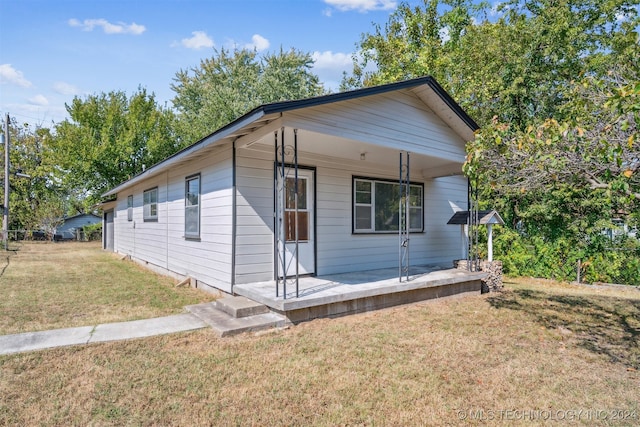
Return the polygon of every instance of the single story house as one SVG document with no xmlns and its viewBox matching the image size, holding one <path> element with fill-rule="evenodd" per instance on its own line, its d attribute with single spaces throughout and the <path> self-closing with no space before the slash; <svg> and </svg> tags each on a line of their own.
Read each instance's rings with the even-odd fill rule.
<svg viewBox="0 0 640 427">
<path fill-rule="evenodd" d="M 91 213 L 82 213 L 70 217 L 66 217 L 61 225 L 57 226 L 54 235 L 54 240 L 73 240 L 77 239 L 77 232 L 85 226 L 99 223 L 102 221 L 102 217 Z"/>
<path fill-rule="evenodd" d="M 198 286 L 233 293 L 235 285 L 269 281 L 292 275 L 322 275 L 396 267 L 403 247 L 410 247 L 411 265 L 450 264 L 461 256 L 458 229 L 446 225 L 452 214 L 451 203 L 467 205 L 468 183 L 462 172 L 466 142 L 473 139 L 478 126 L 431 76 L 405 81 L 300 100 L 263 104 L 179 152 L 105 193 L 103 236 L 104 248 L 130 257 L 156 270 L 180 278 L 191 277 Z"/>
</svg>

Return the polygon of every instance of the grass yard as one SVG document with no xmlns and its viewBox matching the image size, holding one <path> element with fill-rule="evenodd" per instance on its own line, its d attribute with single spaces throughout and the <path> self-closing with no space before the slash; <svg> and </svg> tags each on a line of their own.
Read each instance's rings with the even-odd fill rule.
<svg viewBox="0 0 640 427">
<path fill-rule="evenodd" d="M 219 339 L 209 330 L 124 342 L 101 344 L 0 357 L 0 425 L 390 425 L 425 425 L 498 424 L 535 425 L 570 421 L 582 425 L 640 425 L 640 292 L 636 289 L 600 288 L 521 279 L 507 284 L 507 292 L 428 302 L 330 320 L 315 320 L 282 331 Z"/>
<path fill-rule="evenodd" d="M 99 242 L 84 243 L 80 242 L 59 243 L 41 242 L 27 242 L 19 245 L 15 251 L 10 251 L 0 257 L 0 293 L 0 334 L 7 334 L 67 327 L 94 325 L 103 323 L 155 317 L 182 312 L 184 306 L 214 299 L 212 294 L 189 288 L 175 288 L 176 280 L 152 273 L 132 262 L 119 260 L 115 255 L 101 251 Z"/>
</svg>

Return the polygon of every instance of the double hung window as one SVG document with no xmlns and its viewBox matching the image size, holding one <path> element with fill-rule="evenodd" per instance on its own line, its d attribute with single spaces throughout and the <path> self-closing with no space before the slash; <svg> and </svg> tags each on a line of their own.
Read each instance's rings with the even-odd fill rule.
<svg viewBox="0 0 640 427">
<path fill-rule="evenodd" d="M 353 233 L 390 233 L 399 231 L 400 221 L 399 214 L 401 201 L 404 209 L 406 196 L 400 193 L 400 186 L 398 182 L 361 178 L 354 178 L 353 183 Z M 409 232 L 423 232 L 423 185 L 417 184 L 410 184 L 409 197 Z"/>
<path fill-rule="evenodd" d="M 158 187 L 150 189 L 143 192 L 143 221 L 157 221 L 158 217 Z"/>
<path fill-rule="evenodd" d="M 185 238 L 200 238 L 200 175 L 186 177 L 185 184 Z"/>
<path fill-rule="evenodd" d="M 133 195 L 129 195 L 127 198 L 127 219 L 128 221 L 132 221 L 133 219 Z"/>
</svg>

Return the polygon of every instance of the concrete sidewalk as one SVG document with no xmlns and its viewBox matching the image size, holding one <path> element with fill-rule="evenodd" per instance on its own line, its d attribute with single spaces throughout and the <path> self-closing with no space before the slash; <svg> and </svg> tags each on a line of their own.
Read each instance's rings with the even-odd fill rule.
<svg viewBox="0 0 640 427">
<path fill-rule="evenodd" d="M 10 354 L 59 347 L 147 337 L 165 334 L 188 331 L 204 328 L 210 326 L 192 313 L 187 313 L 157 318 L 115 323 L 102 324 L 95 326 L 78 327 L 0 336 L 0 355 Z"/>
</svg>

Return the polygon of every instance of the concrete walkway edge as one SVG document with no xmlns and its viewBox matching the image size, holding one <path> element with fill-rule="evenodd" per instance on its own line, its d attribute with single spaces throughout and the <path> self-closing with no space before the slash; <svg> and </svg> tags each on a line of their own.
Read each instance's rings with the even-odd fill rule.
<svg viewBox="0 0 640 427">
<path fill-rule="evenodd" d="M 116 323 L 101 324 L 96 326 L 89 326 L 24 333 L 0 336 L 0 355 L 4 355 L 60 347 L 147 337 L 172 333 L 189 331 L 209 327 L 206 323 L 191 313 L 187 313 L 156 318 Z"/>
</svg>

